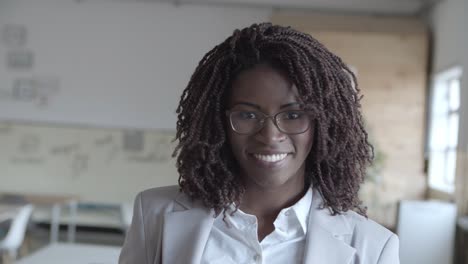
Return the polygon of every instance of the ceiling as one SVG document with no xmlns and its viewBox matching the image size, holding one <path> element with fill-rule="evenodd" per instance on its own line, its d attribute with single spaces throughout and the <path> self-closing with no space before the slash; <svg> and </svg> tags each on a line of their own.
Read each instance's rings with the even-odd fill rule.
<svg viewBox="0 0 468 264">
<path fill-rule="evenodd" d="M 177 5 L 191 4 L 192 5 L 211 5 L 234 6 L 263 7 L 283 9 L 291 9 L 298 10 L 343 13 L 387 15 L 403 15 L 408 16 L 421 14 L 436 2 L 441 0 L 126 0 L 129 1 L 164 2 L 173 3 Z"/>
</svg>

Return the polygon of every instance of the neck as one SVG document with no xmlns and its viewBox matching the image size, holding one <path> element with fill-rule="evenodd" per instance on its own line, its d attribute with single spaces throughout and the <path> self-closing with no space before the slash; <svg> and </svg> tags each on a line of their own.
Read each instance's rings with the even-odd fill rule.
<svg viewBox="0 0 468 264">
<path fill-rule="evenodd" d="M 255 215 L 262 218 L 276 218 L 276 217 L 282 209 L 292 206 L 303 197 L 306 191 L 305 188 L 304 180 L 300 178 L 300 180 L 274 188 L 268 187 L 263 187 L 256 185 L 252 185 L 247 188 L 241 201 L 240 209 L 246 213 Z"/>
</svg>

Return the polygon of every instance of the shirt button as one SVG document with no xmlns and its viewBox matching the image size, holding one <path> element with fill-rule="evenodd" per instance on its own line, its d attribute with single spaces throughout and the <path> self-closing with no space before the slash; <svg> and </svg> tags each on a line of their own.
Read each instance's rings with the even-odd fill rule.
<svg viewBox="0 0 468 264">
<path fill-rule="evenodd" d="M 261 260 L 261 256 L 258 254 L 257 253 L 254 257 L 254 261 L 256 261 L 257 262 Z"/>
<path fill-rule="evenodd" d="M 288 216 L 291 214 L 291 211 L 289 210 L 284 213 L 287 217 Z"/>
</svg>

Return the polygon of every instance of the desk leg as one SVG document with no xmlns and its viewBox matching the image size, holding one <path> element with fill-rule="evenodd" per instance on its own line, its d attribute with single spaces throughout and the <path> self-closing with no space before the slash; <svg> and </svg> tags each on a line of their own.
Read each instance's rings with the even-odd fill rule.
<svg viewBox="0 0 468 264">
<path fill-rule="evenodd" d="M 69 203 L 70 217 L 68 227 L 68 242 L 72 243 L 75 242 L 76 226 L 77 205 L 77 201 L 70 201 Z"/>
<path fill-rule="evenodd" d="M 60 204 L 56 203 L 52 205 L 52 212 L 50 228 L 50 242 L 53 243 L 58 242 L 59 232 L 59 223 L 60 213 L 61 207 L 60 209 Z"/>
</svg>

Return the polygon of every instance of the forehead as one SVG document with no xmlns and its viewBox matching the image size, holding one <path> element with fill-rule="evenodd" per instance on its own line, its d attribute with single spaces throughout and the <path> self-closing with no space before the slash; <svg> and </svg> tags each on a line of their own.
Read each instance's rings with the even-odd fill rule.
<svg viewBox="0 0 468 264">
<path fill-rule="evenodd" d="M 298 102 L 298 92 L 296 87 L 289 79 L 285 73 L 265 64 L 260 64 L 248 70 L 241 72 L 234 80 L 232 84 L 229 99 L 229 105 L 232 106 L 240 102 L 248 102 L 267 108 L 272 107 L 270 106 L 294 102 Z"/>
</svg>

